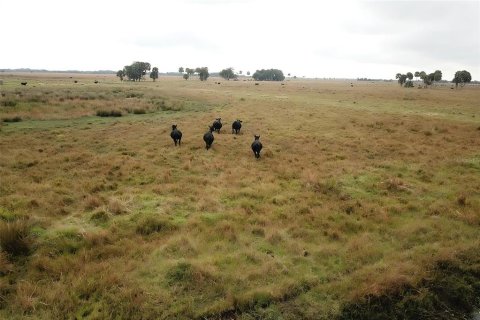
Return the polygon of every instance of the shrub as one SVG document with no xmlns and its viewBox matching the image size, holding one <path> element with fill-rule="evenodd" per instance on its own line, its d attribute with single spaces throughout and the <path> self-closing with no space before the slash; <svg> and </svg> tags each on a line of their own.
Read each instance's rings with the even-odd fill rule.
<svg viewBox="0 0 480 320">
<path fill-rule="evenodd" d="M 96 114 L 97 116 L 104 117 L 121 117 L 122 115 L 121 111 L 115 110 L 109 110 L 111 111 L 103 110 L 98 110 Z"/>
<path fill-rule="evenodd" d="M 7 118 L 2 118 L 3 122 L 10 122 L 8 123 L 18 122 L 22 121 L 22 118 L 19 116 L 13 116 L 15 117 Z"/>
<path fill-rule="evenodd" d="M 30 227 L 28 223 L 24 220 L 19 220 L 11 222 L 0 222 L 0 246 L 2 250 L 9 254 L 13 256 L 17 256 L 24 255 L 28 254 L 30 250 L 29 231 Z"/>
</svg>

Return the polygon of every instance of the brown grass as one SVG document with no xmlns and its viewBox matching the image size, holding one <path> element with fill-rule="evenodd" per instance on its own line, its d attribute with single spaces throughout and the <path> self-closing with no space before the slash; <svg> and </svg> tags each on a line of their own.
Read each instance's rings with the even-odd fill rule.
<svg viewBox="0 0 480 320">
<path fill-rule="evenodd" d="M 370 294 L 382 294 L 392 287 L 412 285 L 428 274 L 429 267 L 448 253 L 465 251 L 479 244 L 480 204 L 478 197 L 480 160 L 477 124 L 479 91 L 474 87 L 456 91 L 443 88 L 409 91 L 389 83 L 358 83 L 353 89 L 347 82 L 289 81 L 283 86 L 277 83 L 223 82 L 220 87 L 212 81 L 203 82 L 170 78 L 154 82 L 122 83 L 109 76 L 95 86 L 91 77 L 79 76 L 77 84 L 61 75 L 28 78 L 30 86 L 20 89 L 15 77 L 5 77 L 5 99 L 18 101 L 14 107 L 0 107 L 0 118 L 18 114 L 25 121 L 1 125 L 0 152 L 0 219 L 4 225 L 27 215 L 34 222 L 29 232 L 33 241 L 29 258 L 9 259 L 2 245 L 0 252 L 0 317 L 23 315 L 35 318 L 83 317 L 100 318 L 195 318 L 200 316 L 250 318 L 333 318 L 343 304 Z M 201 137 L 216 117 L 224 119 L 225 131 L 216 136 L 212 150 L 206 151 Z M 264 149 L 258 161 L 249 148 L 255 134 L 260 134 Z M 183 132 L 182 146 L 175 148 L 169 134 L 172 123 Z M 120 118 L 96 118 L 96 111 L 118 109 L 125 115 Z M 243 119 L 242 135 L 229 134 L 232 120 Z"/>
</svg>

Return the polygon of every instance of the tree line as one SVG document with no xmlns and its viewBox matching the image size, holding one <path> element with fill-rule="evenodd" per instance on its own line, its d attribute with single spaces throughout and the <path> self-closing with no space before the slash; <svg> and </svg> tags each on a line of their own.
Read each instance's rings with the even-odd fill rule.
<svg viewBox="0 0 480 320">
<path fill-rule="evenodd" d="M 151 70 L 149 76 L 154 82 L 159 76 L 159 72 L 157 67 L 151 68 L 151 64 L 147 62 L 135 61 L 131 65 L 127 65 L 122 69 L 117 71 L 116 75 L 122 81 L 126 78 L 131 81 L 143 81 L 147 73 Z M 277 69 L 262 69 L 257 71 L 251 76 L 258 81 L 283 81 L 285 77 L 282 71 Z M 201 81 L 206 81 L 210 75 L 208 67 L 187 68 L 179 67 L 178 72 L 182 74 L 185 80 L 189 80 L 192 76 L 197 75 Z M 232 67 L 221 70 L 219 76 L 227 80 L 239 78 Z M 250 77 L 250 71 L 247 71 L 246 75 Z M 238 74 L 242 75 L 244 71 L 239 71 Z"/>
<path fill-rule="evenodd" d="M 208 69 L 208 67 L 198 67 L 194 69 L 192 68 L 186 68 L 180 67 L 178 70 L 179 73 L 183 73 L 183 77 L 186 81 L 187 80 L 192 76 L 196 74 L 197 74 L 200 80 L 202 81 L 206 81 L 210 75 Z"/>
<path fill-rule="evenodd" d="M 434 83 L 434 82 L 438 82 L 442 80 L 442 73 L 440 70 L 436 70 L 435 72 L 428 74 L 424 71 L 416 71 L 413 75 L 410 71 L 405 74 L 397 73 L 396 78 L 400 86 L 408 87 L 412 87 L 414 86 L 412 81 L 414 77 L 419 79 L 423 81 L 425 87 Z M 457 71 L 452 81 L 451 82 L 456 84 L 457 88 L 459 84 L 463 87 L 467 83 L 471 82 L 471 74 L 465 70 Z"/>
</svg>

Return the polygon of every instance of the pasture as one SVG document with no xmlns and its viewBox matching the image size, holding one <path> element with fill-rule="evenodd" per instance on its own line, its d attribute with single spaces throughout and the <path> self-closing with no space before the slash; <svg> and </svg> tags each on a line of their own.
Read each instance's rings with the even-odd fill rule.
<svg viewBox="0 0 480 320">
<path fill-rule="evenodd" d="M 296 79 L 282 82 L 225 81 L 212 78 L 205 82 L 168 77 L 134 83 L 106 75 L 2 74 L 0 113 L 0 149 L 0 318 L 25 319 L 359 319 L 384 312 L 386 318 L 398 312 L 459 317 L 479 303 L 480 243 L 480 88 L 471 86 L 456 90 L 440 86 L 422 90 L 402 88 L 395 83 L 329 81 Z M 223 128 L 207 152 L 202 137 L 215 118 L 222 117 Z M 263 147 L 261 158 L 256 160 L 250 148 L 255 133 L 261 136 Z M 181 147 L 174 147 L 170 132 L 173 123 L 183 132 Z M 240 135 L 231 135 L 231 123 L 238 118 L 243 121 Z M 120 110 L 122 117 L 98 117 L 96 113 Z"/>
</svg>

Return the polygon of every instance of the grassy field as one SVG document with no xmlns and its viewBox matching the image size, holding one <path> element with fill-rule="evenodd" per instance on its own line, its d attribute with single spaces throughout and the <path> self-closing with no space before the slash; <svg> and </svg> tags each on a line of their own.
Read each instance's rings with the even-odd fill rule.
<svg viewBox="0 0 480 320">
<path fill-rule="evenodd" d="M 0 319 L 216 319 L 460 319 L 480 305 L 480 88 L 473 86 L 451 91 L 450 86 L 408 90 L 392 83 L 346 82 L 295 80 L 278 83 L 210 79 L 206 82 L 172 77 L 138 83 L 121 82 L 111 75 L 1 75 L 0 131 Z M 211 150 L 206 151 L 202 136 L 217 116 L 225 123 Z M 258 161 L 250 149 L 254 134 L 260 134 L 264 148 Z M 183 132 L 182 147 L 174 147 L 169 134 L 173 123 Z M 240 136 L 231 135 L 231 123 L 236 119 L 244 120 Z M 121 111 L 122 117 L 97 117 L 97 112 Z"/>
</svg>

